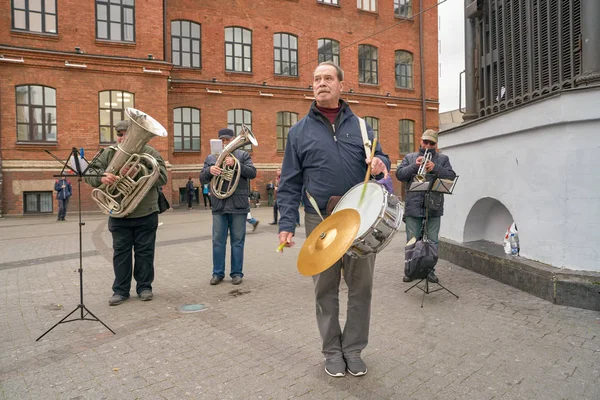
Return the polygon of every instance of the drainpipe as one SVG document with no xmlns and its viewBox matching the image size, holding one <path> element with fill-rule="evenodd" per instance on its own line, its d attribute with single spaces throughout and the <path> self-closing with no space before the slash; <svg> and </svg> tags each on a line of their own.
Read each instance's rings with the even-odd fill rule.
<svg viewBox="0 0 600 400">
<path fill-rule="evenodd" d="M 2 161 L 2 149 L 1 145 L 2 127 L 2 110 L 1 106 L 2 102 L 0 101 L 0 216 L 1 218 L 3 214 L 4 193 L 3 190 L 3 182 Z M 0 89 L 0 100 L 2 100 L 1 86 Z"/>
<path fill-rule="evenodd" d="M 582 74 L 576 81 L 577 85 L 587 85 L 600 83 L 600 25 L 597 18 L 600 16 L 600 1 L 596 0 L 581 0 L 582 49 Z"/>
<path fill-rule="evenodd" d="M 475 50 L 475 32 L 474 19 L 467 17 L 466 12 L 467 8 L 474 0 L 465 0 L 465 81 L 465 114 L 462 116 L 464 121 L 472 120 L 477 118 L 475 83 L 475 60 L 474 56 Z"/>
<path fill-rule="evenodd" d="M 422 129 L 421 133 L 427 129 L 426 114 L 426 107 L 425 78 L 424 55 L 423 30 L 423 1 L 425 0 L 420 0 L 419 5 L 419 41 L 420 63 L 420 79 L 421 91 L 422 113 Z"/>
<path fill-rule="evenodd" d="M 163 0 L 163 61 L 167 61 L 167 0 Z"/>
</svg>

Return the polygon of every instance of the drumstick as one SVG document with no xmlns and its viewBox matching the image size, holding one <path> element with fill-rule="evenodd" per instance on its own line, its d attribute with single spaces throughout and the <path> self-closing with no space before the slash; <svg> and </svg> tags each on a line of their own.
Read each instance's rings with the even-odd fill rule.
<svg viewBox="0 0 600 400">
<path fill-rule="evenodd" d="M 323 222 L 324 219 L 315 200 L 314 199 L 309 193 L 310 192 L 306 191 L 306 194 L 309 201 L 313 207 L 317 212 Z"/>
<path fill-rule="evenodd" d="M 281 253 L 286 244 L 286 242 L 281 243 L 277 248 L 276 251 L 277 252 Z"/>
<path fill-rule="evenodd" d="M 368 166 L 365 178 L 362 192 L 360 197 L 358 206 L 360 207 L 362 204 L 366 190 L 368 181 L 371 174 L 371 168 L 372 162 L 375 152 L 377 142 L 377 138 L 374 138 L 373 141 L 371 149 L 371 154 L 370 156 L 371 162 Z"/>
</svg>

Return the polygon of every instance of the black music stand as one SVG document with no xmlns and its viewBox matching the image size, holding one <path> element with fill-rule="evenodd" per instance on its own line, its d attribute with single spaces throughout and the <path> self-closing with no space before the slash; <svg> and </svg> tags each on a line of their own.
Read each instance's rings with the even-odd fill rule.
<svg viewBox="0 0 600 400">
<path fill-rule="evenodd" d="M 427 174 L 424 182 L 412 181 L 408 189 L 409 192 L 425 192 L 424 200 L 425 204 L 425 220 L 422 226 L 421 236 L 424 240 L 428 240 L 427 235 L 427 229 L 429 210 L 429 197 L 431 192 L 436 192 L 446 194 L 452 194 L 459 176 L 452 180 L 448 179 L 442 179 L 433 174 Z M 416 287 L 423 292 L 421 307 L 423 309 L 424 299 L 425 295 L 436 292 L 444 289 L 458 299 L 460 297 L 438 282 L 434 283 L 440 287 L 430 291 L 428 278 L 423 278 L 406 290 L 405 293 Z M 425 287 L 417 286 L 425 280 Z M 431 177 L 432 179 L 428 181 L 427 177 Z"/>
<path fill-rule="evenodd" d="M 83 278 L 82 255 L 82 226 L 86 224 L 81 220 L 81 182 L 83 177 L 96 177 L 103 176 L 103 174 L 98 174 L 94 169 L 93 173 L 88 173 L 89 168 L 99 156 L 103 150 L 97 153 L 92 162 L 88 163 L 82 155 L 81 158 L 77 149 L 73 147 L 67 161 L 63 161 L 47 150 L 46 152 L 63 165 L 60 175 L 54 175 L 55 177 L 64 176 L 67 169 L 78 178 L 79 237 L 79 269 L 78 269 L 80 281 L 80 302 L 77 307 L 35 340 L 38 341 L 58 325 L 64 323 L 81 320 L 95 321 L 99 322 L 111 332 L 114 334 L 116 333 L 111 329 L 102 321 L 97 317 L 84 305 L 83 296 Z M 81 311 L 80 317 L 67 320 L 67 318 L 74 314 L 77 310 Z M 82 161 L 86 165 L 84 170 L 82 170 Z M 94 318 L 86 318 L 88 314 Z M 84 309 L 86 313 L 84 316 Z"/>
</svg>

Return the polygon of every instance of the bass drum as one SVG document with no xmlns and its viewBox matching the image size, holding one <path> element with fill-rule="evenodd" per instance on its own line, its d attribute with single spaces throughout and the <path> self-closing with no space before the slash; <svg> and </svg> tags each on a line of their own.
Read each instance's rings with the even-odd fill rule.
<svg viewBox="0 0 600 400">
<path fill-rule="evenodd" d="M 396 196 L 390 193 L 381 185 L 375 182 L 369 181 L 366 190 L 362 204 L 358 206 L 363 189 L 364 183 L 357 184 L 343 196 L 334 208 L 333 213 L 349 208 L 357 211 L 360 215 L 360 226 L 356 238 L 347 253 L 353 257 L 364 257 L 370 254 L 377 253 L 384 249 L 389 243 L 398 229 L 402 221 L 403 211 L 400 202 Z"/>
</svg>

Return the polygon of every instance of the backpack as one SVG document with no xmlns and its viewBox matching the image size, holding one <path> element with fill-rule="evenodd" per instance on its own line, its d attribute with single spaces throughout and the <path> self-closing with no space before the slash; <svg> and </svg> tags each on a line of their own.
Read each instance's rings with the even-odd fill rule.
<svg viewBox="0 0 600 400">
<path fill-rule="evenodd" d="M 434 268 L 438 260 L 438 250 L 437 245 L 427 240 L 418 240 L 413 244 L 407 245 L 405 249 L 405 268 L 404 272 L 407 277 L 414 279 L 425 279 Z"/>
</svg>

